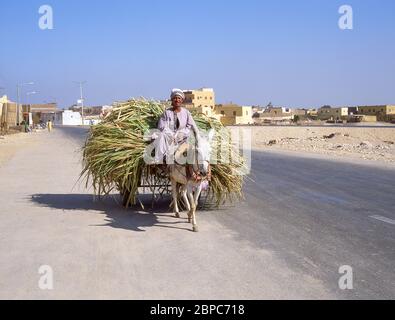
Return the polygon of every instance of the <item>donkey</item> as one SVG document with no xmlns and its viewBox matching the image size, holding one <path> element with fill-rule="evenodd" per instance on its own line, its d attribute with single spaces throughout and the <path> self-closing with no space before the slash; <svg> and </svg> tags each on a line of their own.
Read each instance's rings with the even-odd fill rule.
<svg viewBox="0 0 395 320">
<path fill-rule="evenodd" d="M 178 207 L 179 194 L 181 196 L 188 212 L 188 222 L 193 224 L 193 232 L 198 232 L 198 228 L 196 220 L 196 210 L 201 192 L 205 185 L 207 185 L 211 175 L 210 168 L 211 147 L 210 145 L 215 133 L 215 130 L 209 130 L 208 137 L 200 136 L 197 146 L 193 146 L 188 144 L 182 144 L 175 154 L 175 163 L 168 166 L 172 189 L 173 205 L 174 214 L 176 218 L 180 218 L 179 205 Z M 196 180 L 188 177 L 186 165 L 179 162 L 185 152 L 192 152 L 193 168 L 194 173 L 201 176 L 201 180 Z"/>
</svg>

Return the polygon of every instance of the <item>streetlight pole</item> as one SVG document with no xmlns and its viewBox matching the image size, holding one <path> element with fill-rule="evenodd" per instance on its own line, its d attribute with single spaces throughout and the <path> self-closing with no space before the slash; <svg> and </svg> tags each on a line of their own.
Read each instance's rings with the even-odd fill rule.
<svg viewBox="0 0 395 320">
<path fill-rule="evenodd" d="M 38 93 L 35 91 L 31 92 L 26 93 L 27 98 L 26 99 L 26 104 L 30 106 L 28 107 L 30 107 L 28 110 L 30 109 L 28 119 L 29 125 L 33 125 L 33 123 L 30 123 L 30 113 L 32 112 L 31 109 L 31 105 L 29 105 L 29 103 L 28 99 L 30 95 L 33 95 Z"/>
<path fill-rule="evenodd" d="M 33 85 L 34 83 L 35 82 L 31 82 L 27 83 L 17 84 L 17 125 L 19 125 L 20 121 L 19 117 L 20 105 L 19 106 L 20 102 L 20 88 L 23 86 L 29 85 Z"/>
<path fill-rule="evenodd" d="M 82 121 L 82 125 L 84 125 L 84 106 L 83 89 L 83 85 L 86 84 L 86 81 L 75 81 L 75 83 L 79 84 L 80 90 L 80 95 L 81 111 Z"/>
<path fill-rule="evenodd" d="M 17 85 L 17 109 L 16 107 L 17 111 L 16 109 L 17 113 L 17 123 L 15 124 L 19 125 L 19 98 L 20 92 L 19 94 L 20 89 L 20 85 Z"/>
</svg>

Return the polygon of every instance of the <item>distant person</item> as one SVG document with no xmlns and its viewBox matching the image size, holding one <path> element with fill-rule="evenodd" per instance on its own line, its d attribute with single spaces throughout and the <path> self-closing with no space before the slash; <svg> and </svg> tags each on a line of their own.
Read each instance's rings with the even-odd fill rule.
<svg viewBox="0 0 395 320">
<path fill-rule="evenodd" d="M 52 130 L 52 121 L 50 120 L 48 120 L 47 127 L 49 132 L 53 131 Z"/>
<path fill-rule="evenodd" d="M 32 130 L 30 126 L 26 120 L 23 120 L 21 123 L 21 124 L 24 128 L 24 132 L 27 133 L 33 132 L 32 131 Z"/>
<path fill-rule="evenodd" d="M 22 124 L 24 128 L 24 132 L 27 133 L 28 131 L 28 125 L 26 121 L 24 119 L 21 124 L 21 126 Z"/>
</svg>

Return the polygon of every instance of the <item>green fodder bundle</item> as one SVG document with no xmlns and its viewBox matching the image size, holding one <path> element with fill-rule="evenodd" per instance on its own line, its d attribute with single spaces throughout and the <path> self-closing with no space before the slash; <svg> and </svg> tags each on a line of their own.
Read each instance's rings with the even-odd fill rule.
<svg viewBox="0 0 395 320">
<path fill-rule="evenodd" d="M 132 100 L 116 104 L 112 110 L 103 120 L 100 124 L 91 127 L 89 135 L 83 148 L 83 169 L 81 177 L 86 179 L 86 186 L 92 185 L 95 194 L 100 196 L 108 194 L 115 189 L 127 196 L 125 205 L 134 204 L 141 184 L 153 184 L 162 181 L 170 182 L 168 177 L 157 177 L 158 173 L 144 162 L 144 150 L 151 142 L 143 138 L 149 130 L 157 128 L 157 124 L 166 107 L 155 101 L 140 99 Z M 192 114 L 197 126 L 203 130 L 214 129 L 218 134 L 213 145 L 213 150 L 219 157 L 217 163 L 211 165 L 212 177 L 208 196 L 218 205 L 229 199 L 233 200 L 242 198 L 243 173 L 245 166 L 237 151 L 232 146 L 229 132 L 225 129 L 219 121 L 201 114 Z M 225 149 L 228 156 L 232 161 L 221 161 L 221 154 Z"/>
</svg>

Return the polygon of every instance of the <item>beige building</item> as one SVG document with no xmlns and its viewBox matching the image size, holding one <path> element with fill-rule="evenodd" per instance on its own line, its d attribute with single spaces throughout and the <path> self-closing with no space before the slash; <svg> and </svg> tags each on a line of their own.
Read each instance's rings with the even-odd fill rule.
<svg viewBox="0 0 395 320">
<path fill-rule="evenodd" d="M 38 104 L 24 105 L 22 106 L 24 119 L 27 120 L 30 112 L 31 114 L 32 112 L 32 119 L 34 124 L 36 124 L 40 123 L 40 121 L 46 122 L 47 120 L 48 119 L 52 117 L 52 121 L 54 121 L 56 111 L 57 112 L 58 111 L 56 103 L 49 103 L 45 104 Z"/>
<path fill-rule="evenodd" d="M 17 104 L 8 100 L 7 96 L 4 96 L 0 98 L 0 124 L 1 130 L 3 130 L 7 131 L 8 129 L 9 128 L 17 125 Z M 19 113 L 19 119 L 22 119 L 22 108 L 20 108 Z"/>
<path fill-rule="evenodd" d="M 343 120 L 347 120 L 348 118 L 348 107 L 333 108 L 329 107 L 323 107 L 318 110 L 318 111 L 317 115 L 319 120 L 327 121 L 328 120 L 332 120 L 336 121 Z"/>
<path fill-rule="evenodd" d="M 395 105 L 379 105 L 375 106 L 359 106 L 358 109 L 358 114 L 361 115 L 371 116 L 375 116 L 377 117 L 377 121 L 391 121 L 395 119 Z"/>
<path fill-rule="evenodd" d="M 309 108 L 311 109 L 308 109 L 306 113 L 307 113 L 307 117 L 309 117 L 311 119 L 317 119 L 318 117 L 318 110 L 314 108 Z"/>
<path fill-rule="evenodd" d="M 222 124 L 226 126 L 233 125 L 245 125 L 253 123 L 252 114 L 253 116 L 252 106 L 241 106 L 234 104 L 220 104 L 215 106 L 215 113 Z"/>
<path fill-rule="evenodd" d="M 0 98 L 0 120 L 2 115 L 3 104 L 7 103 L 8 101 L 8 99 L 6 95 L 5 95 L 1 97 Z"/>
<path fill-rule="evenodd" d="M 184 102 L 184 106 L 191 111 L 194 111 L 219 120 L 224 125 L 233 125 L 252 124 L 253 121 L 252 116 L 253 114 L 252 107 L 246 106 L 241 106 L 234 104 L 223 104 L 215 105 L 215 94 L 213 88 L 202 88 L 197 90 L 184 90 L 185 99 Z"/>
<path fill-rule="evenodd" d="M 377 116 L 373 115 L 365 115 L 351 114 L 353 115 L 349 115 L 348 122 L 352 123 L 355 122 L 376 122 L 377 120 Z"/>
<path fill-rule="evenodd" d="M 184 105 L 188 110 L 199 112 L 197 113 L 202 113 L 209 117 L 216 116 L 214 111 L 215 107 L 215 94 L 213 88 L 203 88 L 196 90 L 188 90 L 184 91 L 185 96 Z"/>
<path fill-rule="evenodd" d="M 29 112 L 36 113 L 40 112 L 44 113 L 53 112 L 59 111 L 57 109 L 57 104 L 55 103 L 48 103 L 46 104 L 35 104 L 27 105 L 29 109 Z"/>
<path fill-rule="evenodd" d="M 293 112 L 291 108 L 283 107 L 269 107 L 264 110 L 264 111 L 256 121 L 256 123 L 264 123 L 279 122 L 288 121 L 292 120 L 294 116 Z"/>
<path fill-rule="evenodd" d="M 299 108 L 295 109 L 292 109 L 291 113 L 292 113 L 294 122 L 296 120 L 305 120 L 307 117 L 307 109 Z"/>
<path fill-rule="evenodd" d="M 302 108 L 298 108 L 296 109 L 292 109 L 292 113 L 295 117 L 295 115 L 302 117 L 305 117 L 307 114 L 307 110 Z"/>
</svg>

